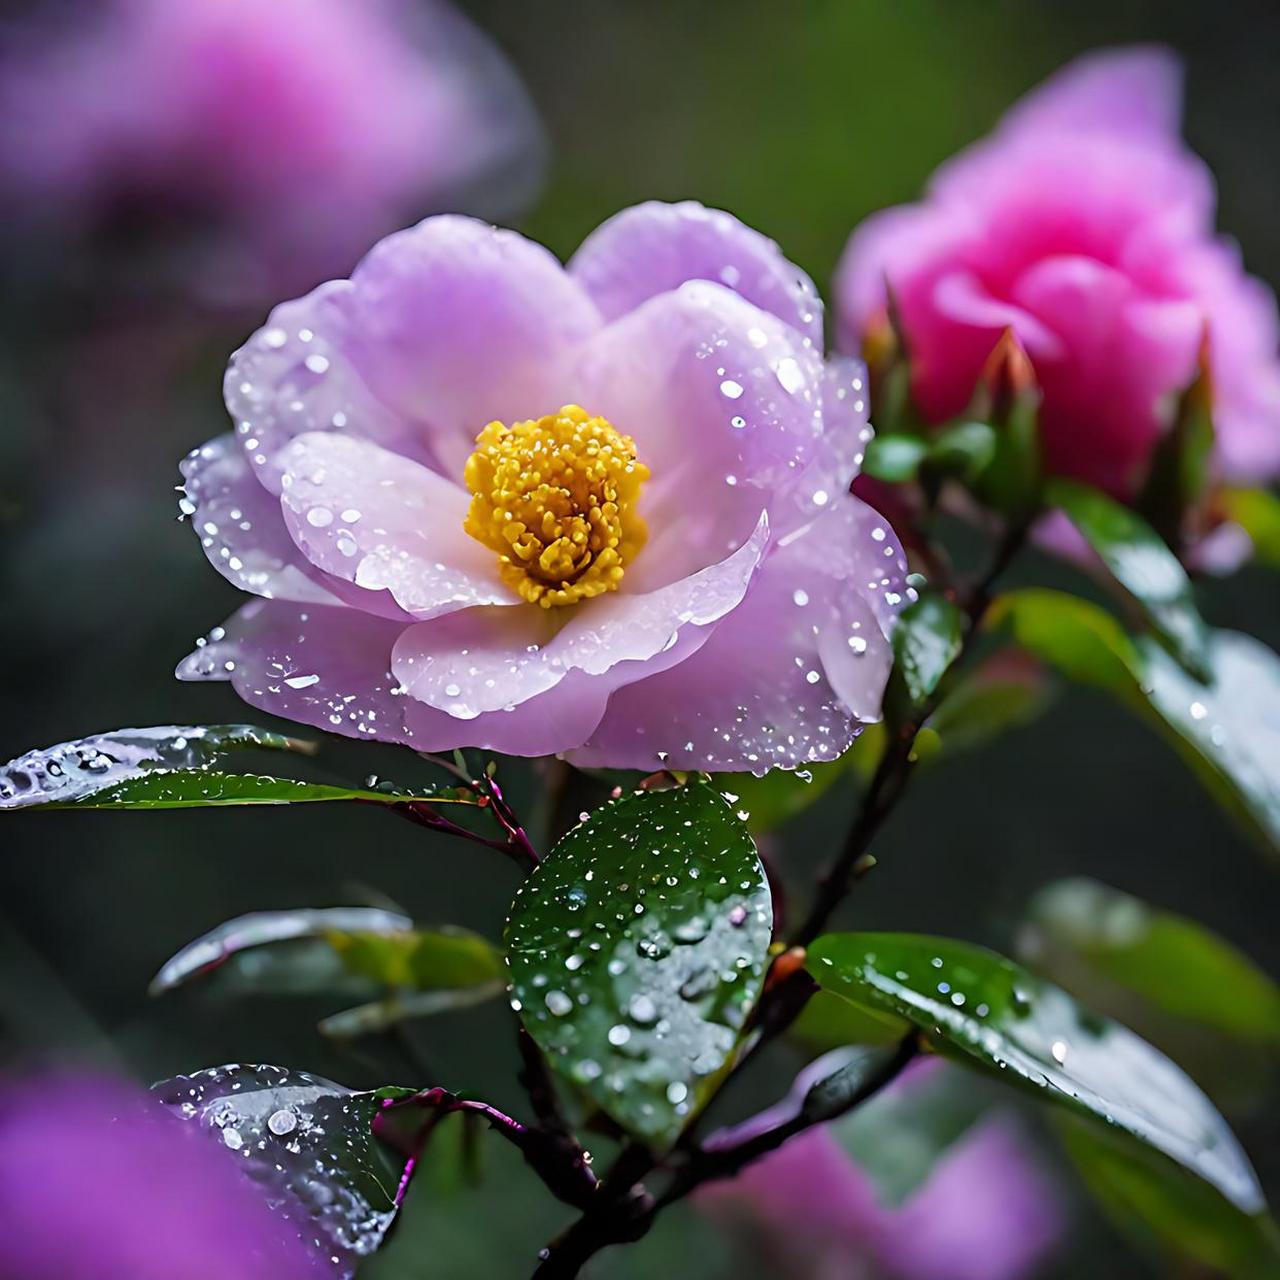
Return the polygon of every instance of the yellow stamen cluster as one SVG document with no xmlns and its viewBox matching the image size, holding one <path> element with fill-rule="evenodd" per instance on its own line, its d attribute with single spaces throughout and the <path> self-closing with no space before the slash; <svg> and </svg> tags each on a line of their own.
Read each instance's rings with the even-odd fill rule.
<svg viewBox="0 0 1280 1280">
<path fill-rule="evenodd" d="M 637 459 L 634 441 L 618 432 L 605 418 L 589 416 L 581 407 L 571 404 L 546 417 L 507 425 L 496 421 L 485 426 L 465 467 L 464 480 L 473 497 L 464 525 L 466 532 L 499 554 L 502 578 L 525 599 L 546 609 L 569 605 L 617 588 L 628 564 L 646 541 L 647 529 L 636 508 L 641 487 L 650 470 Z"/>
</svg>

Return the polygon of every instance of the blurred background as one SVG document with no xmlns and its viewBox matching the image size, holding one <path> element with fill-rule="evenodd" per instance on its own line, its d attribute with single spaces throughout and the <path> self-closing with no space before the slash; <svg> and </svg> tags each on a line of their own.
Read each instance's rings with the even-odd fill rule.
<svg viewBox="0 0 1280 1280">
<path fill-rule="evenodd" d="M 915 197 L 934 166 L 986 130 L 1018 95 L 1076 53 L 1112 42 L 1167 41 L 1188 63 L 1186 135 L 1218 177 L 1221 227 L 1239 238 L 1251 271 L 1280 282 L 1280 166 L 1273 163 L 1280 119 L 1280 11 L 1273 3 L 1087 0 L 1066 4 L 942 0 L 679 3 L 675 0 L 472 0 L 459 6 L 516 71 L 470 28 L 452 28 L 453 47 L 482 84 L 500 89 L 506 152 L 440 184 L 406 182 L 379 211 L 360 210 L 361 243 L 326 234 L 320 271 L 300 260 L 279 283 L 235 255 L 256 233 L 222 211 L 211 228 L 204 203 L 140 185 L 91 226 L 11 190 L 0 203 L 6 230 L 0 328 L 0 757 L 121 725 L 257 720 L 224 685 L 177 685 L 170 673 L 195 639 L 241 603 L 176 517 L 177 460 L 226 426 L 219 388 L 224 361 L 278 300 L 346 271 L 373 238 L 434 209 L 456 207 L 504 218 L 566 257 L 603 217 L 644 198 L 693 198 L 728 209 L 775 238 L 825 291 L 848 233 L 869 211 Z M 267 812 L 15 815 L 4 818 L 0 881 L 0 1048 L 9 1062 L 51 1055 L 88 1058 L 148 1080 L 229 1060 L 281 1062 L 363 1086 L 393 1080 L 465 1088 L 514 1107 L 514 1046 L 506 1008 L 492 1005 L 410 1027 L 409 1041 L 334 1048 L 313 1027 L 335 1002 L 261 998 L 229 1004 L 195 988 L 150 1001 L 146 984 L 172 951 L 220 921 L 252 909 L 393 899 L 424 923 L 457 922 L 498 938 L 516 874 L 505 861 L 368 811 L 300 808 Z M 876 846 L 880 866 L 849 901 L 844 918 L 863 927 L 947 933 L 1012 951 L 1027 899 L 1061 875 L 1087 874 L 1191 916 L 1231 938 L 1269 973 L 1280 973 L 1272 874 L 1159 740 L 1102 697 L 1073 687 L 1036 723 L 928 773 Z M 369 1272 L 386 1280 L 527 1276 L 535 1250 L 568 1216 L 496 1149 L 486 1155 L 503 1203 L 500 1215 L 483 1189 L 414 1198 L 399 1237 Z M 598 1275 L 720 1277 L 734 1264 L 729 1245 L 682 1210 L 637 1247 L 606 1260 Z M 1059 1158 L 1046 1154 L 1073 1223 L 1044 1276 L 1154 1277 L 1090 1205 Z M 1280 645 L 1280 600 L 1264 569 L 1203 587 L 1205 617 Z M 837 842 L 854 799 L 837 787 L 781 834 L 775 846 L 782 867 L 810 866 Z M 291 178 L 288 240 L 349 198 L 348 177 L 319 164 Z M 414 780 L 423 767 L 408 753 L 336 742 L 320 758 L 326 774 Z M 1274 1199 L 1280 1187 L 1280 1123 L 1245 1105 L 1231 1116 Z M 23 23 L 80 22 L 75 3 L 5 5 L 6 70 L 31 53 Z M 186 288 L 183 255 L 228 282 L 237 289 Z M 435 41 L 409 2 L 405 42 Z M 518 801 L 531 793 L 526 768 L 509 766 Z M 1041 565 L 1033 572 L 1082 589 L 1064 569 Z M 253 191 L 254 175 L 236 174 L 234 191 Z M 273 240 L 249 246 L 274 260 Z"/>
</svg>

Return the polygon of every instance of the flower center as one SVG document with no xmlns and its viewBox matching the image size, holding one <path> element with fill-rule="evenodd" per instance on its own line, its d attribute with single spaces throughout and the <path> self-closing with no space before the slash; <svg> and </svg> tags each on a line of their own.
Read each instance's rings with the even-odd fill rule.
<svg viewBox="0 0 1280 1280">
<path fill-rule="evenodd" d="M 498 553 L 503 579 L 525 599 L 544 608 L 566 606 L 617 588 L 629 563 L 647 540 L 647 527 L 635 508 L 649 469 L 637 459 L 634 442 L 601 417 L 591 417 L 579 406 L 569 405 L 546 417 L 507 425 L 494 420 L 483 429 L 465 466 L 464 480 L 473 497 L 464 525 L 465 532 Z"/>
</svg>

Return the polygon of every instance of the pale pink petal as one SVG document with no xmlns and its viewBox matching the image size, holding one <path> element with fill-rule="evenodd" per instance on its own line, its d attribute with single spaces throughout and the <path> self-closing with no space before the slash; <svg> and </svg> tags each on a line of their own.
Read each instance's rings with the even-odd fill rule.
<svg viewBox="0 0 1280 1280">
<path fill-rule="evenodd" d="M 420 432 L 377 400 L 353 368 L 342 349 L 343 327 L 334 315 L 333 302 L 353 289 L 349 281 L 333 281 L 302 298 L 278 305 L 266 322 L 233 356 L 224 379 L 224 396 L 240 444 L 267 489 L 279 493 L 279 451 L 296 435 L 317 431 L 347 431 L 421 461 L 429 457 L 429 447 Z"/>
<path fill-rule="evenodd" d="M 500 711 L 463 721 L 416 701 L 403 690 L 390 670 L 392 650 L 405 624 L 345 609 L 299 606 L 283 602 L 257 601 L 242 608 L 177 667 L 180 680 L 229 681 L 244 701 L 274 715 L 347 736 L 400 743 L 425 752 L 473 746 L 520 755 L 552 754 L 584 740 L 598 722 L 613 684 L 574 672 L 548 693 L 530 699 L 515 711 Z M 670 660 L 678 660 L 690 645 L 683 644 Z"/>
<path fill-rule="evenodd" d="M 652 299 L 603 330 L 583 348 L 573 383 L 580 403 L 635 439 L 639 457 L 651 470 L 639 507 L 649 527 L 650 541 L 627 570 L 627 591 L 647 591 L 666 585 L 719 560 L 749 536 L 763 507 L 810 463 L 822 448 L 825 371 L 821 358 L 799 341 L 794 331 L 721 285 L 695 281 Z"/>
<path fill-rule="evenodd" d="M 331 298 L 344 354 L 373 393 L 426 439 L 441 471 L 458 477 L 480 431 L 491 420 L 513 421 L 541 417 L 569 402 L 564 390 L 567 365 L 577 344 L 599 328 L 601 319 L 594 303 L 548 250 L 517 234 L 463 217 L 441 215 L 381 241 L 353 271 L 351 288 Z"/>
<path fill-rule="evenodd" d="M 835 758 L 850 746 L 862 721 L 879 719 L 880 700 L 892 657 L 884 627 L 910 597 L 901 550 L 888 525 L 857 499 L 846 493 L 831 511 L 768 556 L 743 603 L 719 622 L 698 652 L 670 670 L 626 686 L 613 695 L 597 732 L 568 758 L 584 767 L 723 769 L 762 773 L 772 767 L 794 767 Z"/>
<path fill-rule="evenodd" d="M 185 480 L 183 513 L 187 514 L 211 564 L 232 584 L 255 595 L 315 604 L 338 602 L 316 568 L 299 552 L 283 523 L 277 498 L 263 488 L 231 434 L 216 438 L 191 452 L 180 466 Z"/>
<path fill-rule="evenodd" d="M 707 627 L 740 604 L 769 542 L 768 521 L 762 515 L 751 538 L 725 559 L 675 583 L 646 594 L 609 593 L 576 606 L 565 621 L 533 605 L 507 610 L 466 610 L 412 626 L 397 640 L 392 668 L 413 697 L 463 720 L 516 706 L 556 686 L 573 670 L 599 678 L 624 665 L 627 678 L 640 679 L 648 669 L 662 670 L 661 655 L 672 652 L 686 629 Z"/>
<path fill-rule="evenodd" d="M 464 489 L 425 467 L 374 444 L 337 433 L 309 433 L 295 438 L 282 454 L 282 510 L 290 535 L 315 566 L 369 591 L 389 591 L 398 606 L 412 618 L 428 618 L 470 606 L 517 603 L 520 599 L 500 580 L 497 555 L 463 530 L 471 497 Z"/>
<path fill-rule="evenodd" d="M 587 238 L 569 263 L 569 270 L 595 300 L 606 320 L 616 319 L 655 295 L 674 289 L 688 280 L 703 279 L 725 285 L 758 307 L 774 315 L 822 348 L 824 308 L 809 277 L 785 258 L 776 244 L 728 213 L 690 201 L 673 204 L 652 201 L 627 209 L 608 220 Z"/>
</svg>

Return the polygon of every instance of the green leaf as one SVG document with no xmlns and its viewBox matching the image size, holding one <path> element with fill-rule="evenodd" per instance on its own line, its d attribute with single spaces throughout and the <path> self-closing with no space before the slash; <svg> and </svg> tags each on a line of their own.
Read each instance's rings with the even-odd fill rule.
<svg viewBox="0 0 1280 1280">
<path fill-rule="evenodd" d="M 825 989 L 866 1007 L 908 1019 L 941 1051 L 1106 1127 L 1111 1126 L 1156 1149 L 1210 1183 L 1242 1211 L 1255 1214 L 1264 1205 L 1256 1177 L 1229 1128 L 1199 1088 L 1165 1056 L 1125 1028 L 1082 1007 L 1061 990 L 986 949 L 952 940 L 909 934 L 857 933 L 824 936 L 808 950 L 807 969 Z"/>
<path fill-rule="evenodd" d="M 387 986 L 426 990 L 475 986 L 501 978 L 503 971 L 500 952 L 482 936 L 454 926 L 442 926 L 433 930 L 382 931 L 363 929 L 329 933 L 328 940 L 352 972 L 366 975 Z"/>
<path fill-rule="evenodd" d="M 1206 687 L 1189 676 L 1158 646 L 1150 642 L 1140 645 L 1143 658 L 1142 691 L 1154 720 L 1207 786 L 1211 793 L 1274 853 L 1280 850 L 1280 658 L 1262 642 L 1243 634 L 1219 629 L 1210 638 L 1209 665 L 1213 678 Z"/>
<path fill-rule="evenodd" d="M 1058 668 L 1071 679 L 1123 695 L 1132 694 L 1142 674 L 1142 660 L 1133 641 L 1112 615 L 1093 603 L 1065 593 L 1043 588 L 1024 588 L 997 597 L 987 612 L 984 624 L 989 630 L 1005 632 L 1025 650 Z"/>
<path fill-rule="evenodd" d="M 163 726 L 102 734 L 28 753 L 0 767 L 0 809 L 29 808 L 164 809 L 234 805 L 359 801 L 389 805 L 411 801 L 475 804 L 475 794 L 462 787 L 424 788 L 408 792 L 386 784 L 354 788 L 252 774 L 228 774 L 211 767 L 229 752 L 251 749 L 312 753 L 310 743 L 246 725 L 224 726 Z"/>
<path fill-rule="evenodd" d="M 926 441 L 917 436 L 904 433 L 879 433 L 867 444 L 861 469 L 863 474 L 887 483 L 900 484 L 908 482 L 914 478 L 918 468 L 928 449 Z"/>
<path fill-rule="evenodd" d="M 955 604 L 938 593 L 924 593 L 901 613 L 893 633 L 895 659 L 894 678 L 900 681 L 912 706 L 923 705 L 932 695 L 961 649 L 963 640 L 963 616 Z"/>
<path fill-rule="evenodd" d="M 926 722 L 926 727 L 938 734 L 942 754 L 976 749 L 1007 731 L 1031 722 L 1041 714 L 1052 698 L 1053 688 L 1043 668 L 1030 657 L 1015 650 L 1006 650 L 989 659 L 953 688 Z"/>
<path fill-rule="evenodd" d="M 1199 677 L 1207 678 L 1207 630 L 1196 606 L 1191 582 L 1177 557 L 1141 517 L 1096 489 L 1063 479 L 1052 479 L 1046 489 L 1046 502 L 1063 510 L 1119 583 L 1138 602 L 1154 629 L 1182 664 Z"/>
<path fill-rule="evenodd" d="M 405 1021 L 454 1012 L 484 1003 L 502 994 L 505 984 L 497 979 L 468 987 L 400 992 L 331 1015 L 319 1021 L 318 1028 L 322 1035 L 335 1040 L 350 1040 L 385 1031 Z"/>
<path fill-rule="evenodd" d="M 1084 877 L 1055 882 L 1034 896 L 1019 944 L 1023 957 L 1064 985 L 1078 991 L 1078 982 L 1113 984 L 1164 1013 L 1240 1040 L 1280 1046 L 1280 988 L 1239 950 L 1204 927 L 1181 916 L 1154 908 L 1137 898 Z"/>
<path fill-rule="evenodd" d="M 1280 567 L 1280 498 L 1267 490 L 1257 489 L 1228 488 L 1221 491 L 1219 498 L 1224 514 L 1245 530 L 1253 544 L 1255 557 L 1258 562 L 1272 568 Z"/>
<path fill-rule="evenodd" d="M 1171 428 L 1157 442 L 1152 452 L 1150 468 L 1137 503 L 1138 509 L 1170 546 L 1180 546 L 1188 513 L 1204 496 L 1212 479 L 1210 469 L 1215 433 L 1212 417 L 1212 389 L 1206 351 L 1202 351 L 1196 377 L 1180 398 Z"/>
<path fill-rule="evenodd" d="M 659 1144 L 669 1144 L 697 1110 L 738 1041 L 741 1029 L 761 990 L 772 924 L 771 898 L 762 865 L 748 831 L 722 796 L 704 782 L 680 788 L 628 794 L 598 809 L 565 836 L 516 892 L 506 933 L 514 1007 L 551 1062 L 630 1132 Z"/>
<path fill-rule="evenodd" d="M 320 1241 L 336 1260 L 333 1275 L 353 1277 L 357 1261 L 378 1250 L 398 1210 L 397 1194 L 407 1163 L 375 1138 L 372 1122 L 386 1098 L 409 1097 L 413 1091 L 392 1089 L 358 1092 L 308 1073 L 269 1066 L 230 1066 L 210 1069 L 160 1082 L 152 1088 L 159 1101 L 208 1135 L 259 1186 L 268 1202 L 294 1224 L 300 1238 Z"/>
<path fill-rule="evenodd" d="M 1194 1260 L 1236 1280 L 1269 1280 L 1280 1272 L 1280 1234 L 1269 1215 L 1243 1212 L 1201 1181 L 1147 1149 L 1126 1141 L 1119 1136 L 1063 1115 L 1059 1129 L 1067 1151 L 1104 1211 L 1120 1228 L 1154 1253 Z"/>
<path fill-rule="evenodd" d="M 787 1031 L 787 1037 L 818 1051 L 828 1051 L 847 1046 L 886 1046 L 898 1043 L 910 1029 L 910 1023 L 903 1019 L 868 1007 L 853 1004 L 837 995 L 821 990 L 813 995 Z"/>
<path fill-rule="evenodd" d="M 854 764 L 850 752 L 839 759 L 806 766 L 796 770 L 774 769 L 761 776 L 742 773 L 723 773 L 712 775 L 713 785 L 745 818 L 750 831 L 760 833 L 774 830 L 806 809 L 828 791 L 834 784 L 853 770 Z"/>
<path fill-rule="evenodd" d="M 151 994 L 158 994 L 217 971 L 220 981 L 240 993 L 307 994 L 321 992 L 371 995 L 389 987 L 422 992 L 493 985 L 502 975 L 501 954 L 482 936 L 458 928 L 416 929 L 409 917 L 382 909 L 341 907 L 253 913 L 227 921 L 183 948 L 162 967 L 150 986 Z"/>
<path fill-rule="evenodd" d="M 984 473 L 995 457 L 998 440 L 996 431 L 989 423 L 978 421 L 964 421 L 948 427 L 940 432 L 932 442 L 921 468 L 937 478 L 954 477 L 966 484 L 973 484 Z"/>
<path fill-rule="evenodd" d="M 1207 652 L 1212 679 L 1205 685 L 1190 676 L 1160 646 L 1149 639 L 1133 641 L 1110 614 L 1090 602 L 1048 589 L 1030 588 L 1007 593 L 992 603 L 984 625 L 1008 635 L 1024 648 L 1076 680 L 1102 688 L 1139 713 L 1169 741 L 1216 798 L 1273 853 L 1280 849 L 1280 659 L 1266 646 L 1242 633 L 1211 631 Z"/>
</svg>

